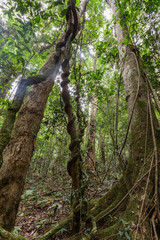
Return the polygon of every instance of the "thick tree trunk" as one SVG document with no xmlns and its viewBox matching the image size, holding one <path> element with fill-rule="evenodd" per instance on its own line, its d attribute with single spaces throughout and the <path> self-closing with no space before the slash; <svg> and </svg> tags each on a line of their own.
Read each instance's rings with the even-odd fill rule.
<svg viewBox="0 0 160 240">
<path fill-rule="evenodd" d="M 14 123 L 15 122 L 16 114 L 19 110 L 23 101 L 26 91 L 27 86 L 25 84 L 23 80 L 22 79 L 19 85 L 12 103 L 8 110 L 8 111 L 5 118 L 2 126 L 0 130 L 0 168 L 2 165 L 2 154 L 4 149 L 8 143 L 10 138 Z"/>
<path fill-rule="evenodd" d="M 93 214 L 98 225 L 102 226 L 104 223 L 104 230 L 99 231 L 97 235 L 98 235 L 100 239 L 107 239 L 107 236 L 113 236 L 113 239 L 120 239 L 119 231 L 123 232 L 125 240 L 128 234 L 132 234 L 133 239 L 152 239 L 152 235 L 157 240 L 159 239 L 158 233 L 159 214 L 158 169 L 158 156 L 160 149 L 160 134 L 157 129 L 159 124 L 154 112 L 149 93 L 149 90 L 141 62 L 141 59 L 138 50 L 130 44 L 123 43 L 128 38 L 128 30 L 125 24 L 121 26 L 116 22 L 115 29 L 118 42 L 119 54 L 121 62 L 125 92 L 130 122 L 128 129 L 130 144 L 130 154 L 127 166 L 122 177 L 117 184 L 92 207 L 91 213 Z M 107 0 L 114 14 L 119 21 L 120 19 L 119 11 L 117 11 L 113 0 Z M 112 225 L 109 216 L 116 215 L 116 218 L 112 218 Z M 127 134 L 124 143 L 120 152 L 122 153 L 123 148 L 127 139 Z M 123 220 L 120 224 L 116 219 L 121 218 Z M 129 226 L 130 230 L 126 230 L 125 226 Z"/>
<path fill-rule="evenodd" d="M 27 96 L 20 110 L 19 111 L 17 119 L 13 129 L 9 143 L 5 149 L 3 153 L 3 164 L 0 170 L 0 225 L 4 228 L 9 231 L 13 229 L 21 195 L 23 190 L 26 176 L 34 150 L 34 145 L 36 138 L 38 132 L 40 127 L 41 121 L 43 117 L 44 111 L 49 94 L 51 92 L 54 82 L 54 80 L 59 70 L 63 57 L 61 51 L 54 51 L 46 63 L 41 69 L 41 73 L 46 76 L 50 76 L 45 81 L 33 87 Z"/>
<path fill-rule="evenodd" d="M 138 50 L 128 43 L 127 47 L 123 42 L 128 38 L 128 30 L 125 24 L 121 27 L 117 22 L 115 26 L 115 31 L 117 36 L 119 53 L 122 69 L 122 73 L 125 91 L 126 99 L 128 107 L 129 119 L 131 119 L 130 134 L 130 159 L 128 169 L 130 168 L 130 173 L 132 177 L 131 180 L 132 181 L 131 186 L 136 178 L 139 171 L 139 167 L 144 161 L 145 153 L 145 149 L 147 149 L 146 155 L 153 151 L 153 146 L 152 133 L 151 128 L 150 119 L 148 119 L 148 101 L 149 101 L 147 93 L 147 84 L 140 66 L 138 56 Z M 119 18 L 119 11 L 116 11 L 116 7 L 113 0 L 109 1 L 112 10 L 117 19 Z M 151 105 L 151 110 L 152 114 L 153 122 L 155 129 L 158 128 L 159 125 L 152 106 Z M 147 140 L 146 137 L 146 132 L 147 134 Z"/>
<path fill-rule="evenodd" d="M 26 80 L 27 79 L 21 79 L 21 81 L 19 83 L 18 87 L 11 105 L 8 109 L 7 113 L 4 120 L 3 124 L 0 130 L 0 168 L 2 165 L 2 154 L 4 149 L 7 145 L 9 142 L 14 124 L 15 123 L 16 115 L 20 108 L 22 104 L 26 93 L 27 87 L 28 86 L 32 85 L 37 84 L 47 79 L 45 78 L 47 77 L 38 75 L 36 76 L 30 77 Z"/>
<path fill-rule="evenodd" d="M 27 96 L 25 100 L 18 113 L 18 116 L 12 132 L 10 140 L 3 152 L 3 162 L 2 166 L 0 170 L 0 225 L 4 228 L 9 231 L 13 229 L 21 195 L 23 190 L 26 176 L 34 150 L 34 144 L 38 133 L 48 97 L 53 87 L 56 76 L 63 61 L 64 54 L 62 46 L 66 46 L 65 45 L 66 40 L 65 35 L 64 33 L 56 46 L 56 49 L 51 55 L 45 64 L 42 68 L 40 72 L 46 79 L 45 81 L 33 87 Z M 80 12 L 81 13 L 85 10 L 88 0 L 86 0 Z M 78 25 L 77 29 L 73 29 L 78 31 Z M 73 35 L 76 33 L 74 31 Z"/>
</svg>

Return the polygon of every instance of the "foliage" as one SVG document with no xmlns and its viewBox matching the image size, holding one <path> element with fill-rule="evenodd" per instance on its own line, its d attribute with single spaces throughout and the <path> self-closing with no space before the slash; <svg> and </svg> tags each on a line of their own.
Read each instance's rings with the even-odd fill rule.
<svg viewBox="0 0 160 240">
<path fill-rule="evenodd" d="M 114 26 L 115 18 L 106 18 L 107 4 L 100 0 L 95 3 L 88 2 L 84 31 L 77 48 L 76 41 L 73 45 L 73 52 L 77 52 L 76 59 L 72 58 L 72 65 L 75 65 L 75 72 L 72 68 L 70 77 L 71 83 L 70 91 L 72 104 L 76 113 L 77 84 L 79 84 L 80 101 L 82 106 L 82 111 L 87 121 L 89 121 L 88 112 L 90 108 L 91 94 L 95 93 L 97 97 L 98 101 L 96 136 L 96 150 L 97 158 L 100 165 L 100 146 L 99 142 L 100 136 L 104 135 L 105 150 L 107 153 L 107 159 L 111 158 L 114 147 L 113 138 L 115 138 L 115 131 L 117 87 L 117 83 L 116 76 L 120 75 L 119 68 L 118 48 L 114 32 Z M 1 6 L 0 25 L 0 34 L 1 32 L 0 45 L 1 49 L 0 56 L 0 75 L 1 83 L 0 87 L 2 91 L 5 87 L 10 88 L 12 82 L 16 79 L 37 74 L 39 70 L 47 58 L 55 44 L 56 41 L 63 29 L 67 5 L 67 1 L 63 0 L 58 0 L 53 2 L 45 0 L 41 1 L 19 0 L 12 1 L 8 0 L 5 5 Z M 158 46 L 157 43 L 159 26 L 158 7 L 158 1 L 151 1 L 143 0 L 143 4 L 135 1 L 130 2 L 126 0 L 121 1 L 117 0 L 116 3 L 119 8 L 121 19 L 120 23 L 122 27 L 127 23 L 130 37 L 132 42 L 125 42 L 137 46 L 140 52 L 151 81 L 156 90 L 159 84 L 158 78 L 159 68 Z M 66 127 L 67 122 L 62 101 L 60 95 L 61 90 L 59 77 L 50 97 L 47 104 L 45 114 L 37 140 L 36 149 L 32 165 L 34 171 L 46 173 L 51 169 L 57 160 L 66 164 L 69 158 L 69 145 Z M 120 93 L 118 118 L 119 116 L 118 129 L 119 133 L 118 138 L 118 145 L 122 144 L 125 131 L 127 127 L 127 108 L 125 100 L 123 87 L 121 83 Z M 11 101 L 7 99 L 2 101 L 0 106 L 4 115 Z M 96 69 L 93 68 L 95 56 L 97 58 Z M 85 141 L 82 147 L 85 153 L 86 141 Z M 65 148 L 62 152 L 60 150 L 62 146 Z M 75 78 L 75 73 L 77 76 L 79 83 Z M 81 1 L 77 1 L 77 7 Z M 83 20 L 81 16 L 81 24 Z"/>
<path fill-rule="evenodd" d="M 105 1 L 99 0 L 97 1 L 90 1 L 87 6 L 84 30 L 82 31 L 82 35 L 73 42 L 72 55 L 70 72 L 70 84 L 69 88 L 71 97 L 71 102 L 76 116 L 79 110 L 85 127 L 90 120 L 91 100 L 93 92 L 97 99 L 96 132 L 96 138 L 95 149 L 97 161 L 97 174 L 99 179 L 94 182 L 96 186 L 98 180 L 101 182 L 106 181 L 108 187 L 114 179 L 120 178 L 121 174 L 121 170 L 118 162 L 120 150 L 124 140 L 128 124 L 128 118 L 127 107 L 123 85 L 121 78 L 121 73 L 118 52 L 118 47 L 114 30 L 114 24 L 117 20 L 123 28 L 127 24 L 130 38 L 126 38 L 123 44 L 131 44 L 137 47 L 142 57 L 147 73 L 156 92 L 159 92 L 159 75 L 160 71 L 159 44 L 160 39 L 159 32 L 159 1 L 149 0 L 138 1 L 118 0 L 116 2 L 122 20 L 118 20 L 114 17 L 110 18 L 106 17 L 107 5 Z M 38 73 L 41 68 L 54 48 L 58 39 L 65 28 L 65 17 L 67 9 L 67 0 L 61 0 L 51 1 L 45 0 L 41 1 L 32 0 L 8 0 L 0 8 L 0 90 L 2 93 L 6 91 L 9 94 L 1 96 L 0 107 L 1 114 L 0 121 L 1 125 L 13 97 L 11 93 L 18 80 Z M 67 120 L 61 96 L 61 76 L 59 75 L 56 80 L 55 85 L 49 97 L 36 143 L 35 151 L 30 169 L 30 175 L 33 174 L 46 178 L 50 177 L 54 179 L 55 172 L 59 172 L 59 178 L 63 179 L 64 170 L 70 157 L 69 146 L 70 143 L 67 131 Z M 122 226 L 119 230 L 119 236 L 130 240 L 129 232 L 130 230 L 129 224 L 122 219 L 120 221 Z M 85 159 L 87 148 L 88 127 L 86 127 L 81 145 L 82 157 Z M 61 204 L 53 203 L 50 207 L 54 218 L 58 215 Z M 35 193 L 33 190 L 26 190 L 22 196 L 23 200 L 30 200 Z M 123 154 L 123 157 L 126 163 L 128 161 L 129 144 L 127 141 Z M 40 199 L 36 201 L 39 207 L 45 207 L 48 200 Z M 43 228 L 46 223 L 46 219 L 40 219 L 37 223 L 37 228 Z M 102 159 L 101 148 L 102 144 L 101 139 L 103 139 L 105 158 L 105 163 L 102 163 Z M 118 91 L 119 91 L 118 108 L 118 112 L 116 112 Z M 14 231 L 17 234 L 21 229 L 16 227 Z M 80 18 L 81 25 L 84 19 L 82 15 Z M 81 1 L 76 1 L 77 9 Z M 80 111 L 77 102 L 78 97 L 80 104 Z M 116 129 L 116 120 L 118 119 L 118 129 Z M 59 233 L 67 231 L 64 227 Z M 79 124 L 78 117 L 75 125 Z M 35 201 L 38 197 L 33 196 Z M 65 200 L 70 202 L 69 197 Z M 116 137 L 118 142 L 115 144 Z M 156 113 L 159 118 L 159 112 Z"/>
</svg>

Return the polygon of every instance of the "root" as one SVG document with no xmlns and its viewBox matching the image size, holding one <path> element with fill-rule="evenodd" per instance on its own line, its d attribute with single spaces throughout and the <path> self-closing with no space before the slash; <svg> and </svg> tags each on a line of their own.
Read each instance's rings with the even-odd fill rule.
<svg viewBox="0 0 160 240">
<path fill-rule="evenodd" d="M 66 240 L 84 240 L 103 239 L 105 240 L 110 239 L 114 239 L 118 240 L 122 237 L 120 237 L 120 231 L 124 232 L 124 239 L 126 239 L 125 234 L 132 235 L 133 238 L 138 225 L 138 228 L 143 232 L 141 233 L 138 232 L 137 239 L 142 239 L 140 235 L 144 233 L 145 235 L 145 240 L 150 239 L 150 234 L 146 235 L 147 233 L 146 231 L 152 230 L 148 226 L 149 221 L 148 220 L 151 213 L 146 212 L 142 222 L 138 224 L 138 217 L 140 209 L 141 201 L 143 200 L 141 194 L 140 186 L 150 173 L 150 171 L 154 169 L 156 165 L 151 165 L 150 169 L 139 179 L 137 181 L 132 188 L 128 192 L 124 182 L 123 176 L 119 181 L 111 190 L 102 197 L 98 199 L 91 201 L 90 206 L 90 215 L 88 215 L 92 228 L 91 232 L 85 234 L 81 232 L 77 234 L 65 239 Z M 67 225 L 72 220 L 72 216 L 70 216 L 69 219 L 64 220 L 42 237 L 37 240 L 46 240 L 48 239 L 59 230 Z M 156 228 L 155 217 L 152 217 L 151 221 L 155 237 L 156 237 Z M 150 206 L 151 211 L 152 210 L 152 206 Z M 144 225 L 144 230 L 143 228 L 142 224 Z M 155 238 L 156 240 L 159 238 Z"/>
<path fill-rule="evenodd" d="M 27 240 L 25 237 L 11 233 L 0 227 L 0 239 L 7 240 Z"/>
<path fill-rule="evenodd" d="M 112 205 L 113 208 L 114 203 L 117 198 L 117 193 L 118 193 L 120 188 L 124 185 L 125 187 L 123 180 L 123 178 L 121 178 L 113 187 L 112 189 L 103 196 L 101 198 L 94 200 L 92 200 L 90 204 L 91 214 L 95 216 L 96 216 L 101 212 Z"/>
<path fill-rule="evenodd" d="M 41 237 L 36 239 L 41 240 L 47 240 L 49 239 L 60 230 L 63 228 L 65 228 L 68 224 L 72 222 L 72 215 L 69 216 L 69 217 L 56 224 L 53 228 L 44 235 Z"/>
<path fill-rule="evenodd" d="M 47 240 L 49 239 L 60 230 L 63 228 L 65 228 L 70 222 L 71 224 L 72 219 L 72 215 L 69 216 L 69 217 L 56 224 L 53 228 L 44 235 L 42 237 L 38 237 L 37 240 Z M 28 239 L 20 235 L 18 235 L 11 233 L 0 227 L 0 240 L 2 239 L 5 240 L 26 240 Z"/>
<path fill-rule="evenodd" d="M 99 214 L 95 217 L 96 221 L 97 222 L 101 220 L 105 217 L 110 215 L 116 211 L 127 199 L 131 190 L 126 194 L 127 189 L 126 189 L 125 185 L 121 185 L 119 182 L 118 186 L 120 187 L 121 191 L 118 191 L 118 195 L 116 191 L 116 194 L 117 196 L 115 197 L 115 201 L 113 201 L 114 197 L 112 200 L 113 203 L 108 206 L 109 207 L 104 209 L 106 210 L 104 210 Z M 115 190 L 117 187 L 114 189 L 109 190 L 111 191 L 115 191 Z"/>
<path fill-rule="evenodd" d="M 155 224 L 156 214 L 157 216 L 156 210 L 155 210 L 152 216 L 151 220 L 153 228 L 155 239 L 156 240 L 160 239 L 158 237 L 156 228 Z"/>
</svg>

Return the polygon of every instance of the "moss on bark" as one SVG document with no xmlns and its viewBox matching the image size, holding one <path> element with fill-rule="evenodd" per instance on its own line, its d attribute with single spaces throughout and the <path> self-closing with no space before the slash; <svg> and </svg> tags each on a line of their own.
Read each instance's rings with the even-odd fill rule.
<svg viewBox="0 0 160 240">
<path fill-rule="evenodd" d="M 49 239 L 61 229 L 67 227 L 65 226 L 69 226 L 67 225 L 72 222 L 72 215 L 69 216 L 69 217 L 63 220 L 59 223 L 57 224 L 49 231 L 44 235 L 41 237 L 37 239 L 39 240 L 47 240 Z"/>
<path fill-rule="evenodd" d="M 27 240 L 25 237 L 11 233 L 7 231 L 0 227 L 0 239 L 5 240 L 3 239 L 8 240 Z"/>
</svg>

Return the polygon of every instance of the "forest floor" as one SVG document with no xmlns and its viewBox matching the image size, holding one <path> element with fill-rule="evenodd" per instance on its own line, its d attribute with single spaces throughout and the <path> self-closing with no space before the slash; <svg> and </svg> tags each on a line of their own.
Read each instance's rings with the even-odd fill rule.
<svg viewBox="0 0 160 240">
<path fill-rule="evenodd" d="M 70 211 L 70 206 L 71 180 L 67 173 L 65 169 L 62 171 L 57 171 L 57 173 L 52 176 L 46 177 L 41 174 L 33 173 L 28 175 L 27 179 L 18 214 L 15 228 L 13 232 L 22 235 L 28 239 L 32 239 L 32 240 L 48 231 L 52 226 L 69 215 Z M 96 198 L 101 196 L 110 188 L 114 181 L 104 181 L 100 183 L 99 179 L 91 182 L 93 184 L 89 186 L 88 197 L 91 198 Z M 60 239 L 63 234 L 63 237 L 68 235 L 67 229 L 61 229 L 59 233 L 51 239 L 57 240 Z"/>
</svg>

